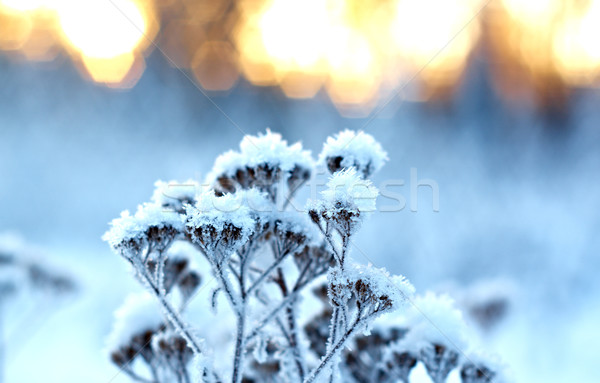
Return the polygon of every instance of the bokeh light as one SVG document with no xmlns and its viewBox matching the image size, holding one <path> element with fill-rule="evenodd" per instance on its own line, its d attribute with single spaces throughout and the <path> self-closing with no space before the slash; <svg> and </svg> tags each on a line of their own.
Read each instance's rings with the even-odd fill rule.
<svg viewBox="0 0 600 383">
<path fill-rule="evenodd" d="M 224 91 L 232 88 L 238 79 L 239 73 L 237 66 L 237 54 L 232 46 L 228 42 L 220 41 L 207 41 L 198 50 L 192 61 L 192 70 L 195 77 L 203 88 L 212 91 Z"/>
<path fill-rule="evenodd" d="M 69 56 L 91 81 L 113 87 L 130 87 L 132 78 L 139 79 L 145 67 L 144 59 L 156 45 L 170 64 L 188 73 L 206 91 L 228 91 L 238 83 L 240 75 L 255 86 L 276 86 L 288 98 L 310 98 L 325 94 L 343 115 L 363 116 L 387 96 L 411 81 L 410 100 L 421 101 L 449 97 L 461 82 L 462 76 L 475 51 L 481 47 L 498 65 L 492 71 L 492 82 L 505 100 L 513 99 L 525 87 L 531 87 L 543 98 L 550 88 L 556 93 L 565 92 L 570 87 L 596 87 L 600 61 L 600 46 L 596 42 L 600 29 L 600 0 L 505 0 L 488 4 L 481 0 L 98 0 L 0 0 L 0 50 L 20 59 L 50 62 L 61 56 Z"/>
<path fill-rule="evenodd" d="M 132 52 L 144 37 L 147 30 L 145 16 L 139 4 L 129 0 L 112 0 L 108 2 L 103 0 L 80 1 L 66 2 L 57 9 L 61 27 L 68 42 L 84 56 L 89 57 L 106 59 Z"/>
</svg>

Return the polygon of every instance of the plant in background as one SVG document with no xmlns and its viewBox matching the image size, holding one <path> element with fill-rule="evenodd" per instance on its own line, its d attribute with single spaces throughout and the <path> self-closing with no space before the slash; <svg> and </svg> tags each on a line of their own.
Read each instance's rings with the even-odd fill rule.
<svg viewBox="0 0 600 383">
<path fill-rule="evenodd" d="M 31 319 L 50 314 L 48 310 L 56 311 L 58 305 L 64 298 L 72 295 L 77 288 L 75 281 L 69 274 L 50 265 L 45 261 L 42 250 L 28 244 L 19 236 L 9 233 L 0 233 L 0 381 L 3 381 L 3 365 L 5 356 L 13 356 L 17 354 L 16 348 L 22 346 L 25 340 L 30 337 L 35 330 L 32 326 Z M 13 330 L 5 336 L 4 329 L 10 327 L 4 325 L 5 321 Z M 23 312 L 30 314 L 24 317 Z M 10 353 L 5 351 L 5 347 Z"/>
<path fill-rule="evenodd" d="M 114 220 L 104 238 L 132 267 L 137 278 L 147 289 L 147 293 L 130 297 L 117 313 L 117 320 L 108 345 L 113 363 L 135 380 L 145 382 L 306 382 L 343 380 L 357 382 L 408 381 L 412 369 L 419 364 L 423 364 L 434 382 L 444 382 L 450 370 L 461 368 L 463 382 L 498 381 L 502 369 L 463 358 L 457 345 L 435 335 L 412 309 L 421 305 L 434 319 L 450 325 L 456 332 L 462 324 L 459 312 L 455 311 L 447 300 L 428 295 L 415 298 L 413 286 L 402 276 L 391 276 L 383 269 L 354 263 L 349 255 L 352 239 L 367 215 L 374 211 L 378 192 L 368 178 L 382 167 L 388 156 L 369 134 L 346 131 L 328 139 L 319 158 L 320 165 L 327 167 L 332 174 L 320 198 L 308 202 L 306 211 L 295 211 L 291 202 L 299 188 L 312 177 L 314 166 L 310 153 L 298 143 L 290 145 L 277 134 L 267 131 L 264 135 L 243 137 L 239 151 L 230 151 L 218 157 L 207 182 L 211 186 L 204 190 L 192 182 L 182 184 L 158 182 L 151 202 L 140 205 L 134 215 L 125 212 Z M 206 290 L 214 279 L 217 283 L 211 292 Z"/>
</svg>

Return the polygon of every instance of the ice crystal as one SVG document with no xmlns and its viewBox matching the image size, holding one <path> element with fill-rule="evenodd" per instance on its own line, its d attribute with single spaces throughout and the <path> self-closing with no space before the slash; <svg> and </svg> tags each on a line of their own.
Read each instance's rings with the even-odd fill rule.
<svg viewBox="0 0 600 383">
<path fill-rule="evenodd" d="M 370 264 L 365 266 L 356 264 L 348 268 L 342 272 L 338 269 L 333 269 L 328 277 L 329 285 L 329 295 L 334 305 L 344 305 L 352 298 L 356 299 L 357 304 L 362 305 L 361 309 L 366 308 L 370 312 L 378 316 L 383 313 L 393 311 L 406 304 L 413 296 L 415 289 L 405 277 L 396 275 L 392 276 L 383 268 L 376 268 Z"/>
<path fill-rule="evenodd" d="M 145 292 L 143 293 L 135 293 L 128 296 L 123 304 L 115 313 L 115 320 L 113 329 L 108 338 L 106 343 L 107 349 L 111 352 L 129 344 L 134 337 L 147 331 L 157 331 L 164 323 L 163 316 L 159 307 L 153 296 Z"/>
<path fill-rule="evenodd" d="M 153 239 L 152 234 L 151 229 L 173 231 L 177 232 L 182 230 L 183 226 L 181 215 L 176 212 L 166 210 L 160 205 L 156 203 L 146 203 L 139 205 L 135 214 L 131 215 L 127 210 L 122 212 L 120 217 L 112 220 L 110 229 L 103 235 L 102 239 L 106 241 L 115 249 L 121 249 L 125 248 L 138 249 L 148 241 Z M 165 238 L 153 238 L 162 242 Z"/>
<path fill-rule="evenodd" d="M 260 134 L 256 136 L 245 136 L 240 144 L 240 152 L 229 151 L 219 156 L 216 161 L 212 171 L 208 177 L 208 182 L 215 185 L 219 192 L 231 192 L 237 190 L 236 185 L 246 188 L 257 187 L 268 192 L 282 177 L 292 189 L 309 178 L 313 163 L 310 151 L 304 150 L 300 142 L 288 146 L 287 141 L 282 139 L 281 135 L 267 130 L 266 134 Z"/>
<path fill-rule="evenodd" d="M 313 163 L 310 151 L 304 150 L 299 142 L 288 146 L 287 140 L 283 140 L 281 135 L 267 130 L 266 134 L 260 134 L 257 136 L 246 135 L 240 143 L 240 152 L 236 152 L 230 151 L 218 157 L 213 170 L 214 174 L 230 174 L 240 168 L 257 166 L 261 164 L 268 164 L 273 167 L 277 167 L 286 172 L 292 171 L 296 166 L 300 166 L 308 168 L 312 167 Z"/>
<path fill-rule="evenodd" d="M 319 156 L 319 163 L 325 165 L 331 173 L 335 173 L 341 169 L 346 168 L 354 167 L 366 178 L 381 169 L 384 164 L 388 159 L 387 154 L 376 140 L 370 135 L 361 131 L 357 132 L 350 130 L 345 130 L 340 132 L 333 137 L 329 137 L 323 147 L 322 151 Z"/>
<path fill-rule="evenodd" d="M 263 198 L 261 193 L 255 190 L 249 190 L 217 196 L 211 191 L 204 192 L 199 198 L 195 205 L 186 205 L 186 228 L 194 242 L 200 245 L 207 254 L 212 257 L 217 256 L 222 257 L 218 261 L 223 261 L 248 240 L 255 231 L 262 221 L 267 221 L 271 212 L 259 210 L 268 210 L 268 202 Z"/>
<path fill-rule="evenodd" d="M 406 336 L 405 341 L 411 347 L 422 347 L 427 344 L 432 344 L 441 345 L 451 349 L 456 349 L 461 350 L 467 347 L 467 329 L 461 312 L 454 307 L 454 302 L 448 295 L 437 295 L 429 292 L 424 295 L 418 296 L 413 300 L 414 306 L 407 314 L 407 327 L 411 328 Z M 415 345 L 410 345 L 411 342 L 415 342 Z"/>
<path fill-rule="evenodd" d="M 321 193 L 324 201 L 328 206 L 336 207 L 340 205 L 352 209 L 356 209 L 361 212 L 371 212 L 375 210 L 376 199 L 379 193 L 376 187 L 374 187 L 370 181 L 360 178 L 354 168 L 350 168 L 334 173 L 327 183 L 327 189 Z"/>
<path fill-rule="evenodd" d="M 330 179 L 327 184 L 327 189 L 321 192 L 322 199 L 315 201 L 309 201 L 307 205 L 309 215 L 313 222 L 321 227 L 322 232 L 329 231 L 320 224 L 323 219 L 328 226 L 332 226 L 343 237 L 348 237 L 355 233 L 359 228 L 365 213 L 373 212 L 376 207 L 376 199 L 378 195 L 378 191 L 369 180 L 363 179 L 358 176 L 354 167 L 336 172 Z"/>
<path fill-rule="evenodd" d="M 201 193 L 200 185 L 195 180 L 188 180 L 184 182 L 180 182 L 173 180 L 166 182 L 158 180 L 154 183 L 155 188 L 151 200 L 155 203 L 165 208 L 170 208 L 176 210 L 180 210 L 184 204 L 193 204 L 197 195 Z"/>
</svg>

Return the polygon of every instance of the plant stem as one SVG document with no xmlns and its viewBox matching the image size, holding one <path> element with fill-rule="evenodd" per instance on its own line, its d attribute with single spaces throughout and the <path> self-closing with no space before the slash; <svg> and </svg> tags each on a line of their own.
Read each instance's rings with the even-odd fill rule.
<svg viewBox="0 0 600 383">
<path fill-rule="evenodd" d="M 332 360 L 336 355 L 339 350 L 343 347 L 346 342 L 353 334 L 356 331 L 361 320 L 360 316 L 357 316 L 357 318 L 351 327 L 343 335 L 331 348 L 323 358 L 319 366 L 314 369 L 310 375 L 303 383 L 313 383 L 318 376 L 323 370 Z"/>
<path fill-rule="evenodd" d="M 242 369 L 243 359 L 245 348 L 245 318 L 246 320 L 245 311 L 245 299 L 242 304 L 242 309 L 241 309 L 237 319 L 237 329 L 235 350 L 233 371 L 232 380 L 233 383 L 240 383 L 242 380 Z"/>
<path fill-rule="evenodd" d="M 240 288 L 242 289 L 240 295 L 241 300 L 236 299 L 233 289 L 229 280 L 225 275 L 223 269 L 223 265 L 219 264 L 215 264 L 214 266 L 216 274 L 228 298 L 236 316 L 237 326 L 236 341 L 234 355 L 232 379 L 232 383 L 240 383 L 242 380 L 242 372 L 244 351 L 246 342 L 245 332 L 246 306 L 246 295 L 243 290 L 244 284 L 240 277 Z"/>
<path fill-rule="evenodd" d="M 298 371 L 299 376 L 300 380 L 304 380 L 305 374 L 305 369 L 303 363 L 302 355 L 299 347 L 299 343 L 297 334 L 296 315 L 294 307 L 294 302 L 292 302 L 286 309 L 287 318 L 290 335 L 290 346 L 292 350 Z"/>
<path fill-rule="evenodd" d="M 305 373 L 297 335 L 296 315 L 295 308 L 295 300 L 294 298 L 286 308 L 286 318 L 289 330 L 289 344 L 292 350 L 292 352 L 297 368 L 300 380 L 304 380 Z M 278 273 L 277 280 L 283 296 L 286 297 L 290 294 L 281 268 L 278 268 Z"/>
<path fill-rule="evenodd" d="M 287 254 L 282 255 L 284 256 L 277 257 L 277 259 L 266 269 L 250 287 L 246 293 L 250 294 L 259 287 L 262 282 L 269 276 L 271 272 L 277 268 L 286 257 Z"/>
<path fill-rule="evenodd" d="M 166 316 L 168 320 L 183 337 L 187 341 L 188 345 L 196 355 L 201 353 L 201 347 L 197 341 L 189 331 L 185 325 L 179 314 L 171 305 L 164 296 L 162 296 L 159 289 L 156 285 L 142 263 L 138 260 L 138 262 L 132 261 L 133 265 L 144 279 L 144 281 L 152 291 L 158 299 L 159 302 L 167 314 Z"/>
<path fill-rule="evenodd" d="M 265 325 L 267 325 L 279 312 L 281 310 L 290 304 L 294 299 L 297 295 L 299 290 L 294 291 L 282 300 L 278 306 L 276 307 L 260 321 L 258 325 L 253 329 L 247 337 L 245 341 L 249 341 L 259 334 L 259 333 Z"/>
</svg>

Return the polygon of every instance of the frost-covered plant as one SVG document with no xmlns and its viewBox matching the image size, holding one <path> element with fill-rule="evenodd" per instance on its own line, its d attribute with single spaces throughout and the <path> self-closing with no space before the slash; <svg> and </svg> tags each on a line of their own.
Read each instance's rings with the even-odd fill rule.
<svg viewBox="0 0 600 383">
<path fill-rule="evenodd" d="M 319 162 L 327 167 L 331 174 L 343 169 L 355 168 L 365 178 L 367 178 L 382 168 L 388 158 L 386 153 L 381 146 L 372 136 L 361 131 L 357 132 L 349 130 L 345 130 L 332 137 L 328 138 L 319 157 Z"/>
<path fill-rule="evenodd" d="M 419 362 L 423 362 L 436 383 L 445 379 L 448 370 L 460 365 L 455 350 L 423 330 L 406 309 L 413 303 L 414 288 L 403 276 L 390 276 L 384 269 L 354 263 L 349 256 L 352 239 L 368 214 L 374 211 L 378 191 L 367 178 L 384 165 L 387 155 L 373 137 L 362 132 L 345 131 L 327 140 L 318 162 L 330 169 L 331 177 L 319 199 L 308 201 L 306 211 L 295 211 L 289 201 L 314 172 L 314 161 L 300 143 L 290 145 L 277 134 L 268 131 L 262 135 L 244 137 L 238 151 L 230 151 L 218 157 L 207 181 L 210 186 L 207 190 L 183 190 L 173 183 L 158 182 L 151 202 L 140 205 L 134 215 L 124 211 L 103 237 L 133 268 L 136 276 L 149 291 L 144 295 L 131 297 L 117 313 L 117 321 L 108 346 L 113 362 L 135 380 L 146 382 L 306 382 L 343 380 L 356 382 L 407 381 L 411 369 Z M 484 364 L 463 366 L 466 381 L 471 383 Z M 396 311 L 410 319 L 405 322 L 389 320 L 382 326 L 377 320 Z M 428 297 L 424 304 L 433 302 L 432 315 L 447 308 L 443 303 Z M 324 307 L 310 299 L 315 286 Z M 203 290 L 214 279 L 218 285 L 207 295 Z M 227 303 L 229 310 L 220 309 L 222 301 Z"/>
<path fill-rule="evenodd" d="M 4 353 L 17 353 L 13 348 L 23 345 L 22 340 L 31 336 L 32 329 L 27 326 L 28 320 L 23 320 L 23 313 L 30 311 L 32 316 L 37 317 L 54 313 L 67 298 L 72 296 L 77 289 L 77 285 L 74 278 L 67 272 L 49 264 L 45 258 L 43 250 L 26 242 L 18 235 L 11 233 L 0 233 L 0 325 L 6 323 L 10 327 L 14 327 L 18 321 L 18 332 L 21 342 L 15 342 L 11 343 L 0 337 L 0 371 L 3 371 Z M 4 331 L 4 329 L 0 326 L 0 336 Z"/>
<path fill-rule="evenodd" d="M 42 250 L 28 244 L 20 237 L 14 234 L 2 233 L 0 237 L 0 301 L 25 291 L 34 292 L 39 292 L 50 295 L 59 296 L 75 291 L 76 285 L 72 277 L 63 271 L 59 271 L 42 259 Z"/>
</svg>

